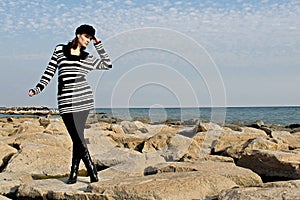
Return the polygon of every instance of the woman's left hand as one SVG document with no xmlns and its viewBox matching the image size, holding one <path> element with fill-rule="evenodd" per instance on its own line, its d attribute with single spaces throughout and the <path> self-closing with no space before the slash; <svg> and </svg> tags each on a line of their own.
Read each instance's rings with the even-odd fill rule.
<svg viewBox="0 0 300 200">
<path fill-rule="evenodd" d="M 96 44 L 100 42 L 102 41 L 98 38 L 96 37 L 94 37 L 94 38 L 94 44 Z"/>
</svg>

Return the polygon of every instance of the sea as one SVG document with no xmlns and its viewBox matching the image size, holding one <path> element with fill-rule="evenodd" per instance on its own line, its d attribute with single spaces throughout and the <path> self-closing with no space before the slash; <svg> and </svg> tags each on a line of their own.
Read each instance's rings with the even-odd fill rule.
<svg viewBox="0 0 300 200">
<path fill-rule="evenodd" d="M 194 120 L 201 120 L 214 122 L 221 123 L 252 123 L 261 120 L 266 124 L 285 125 L 296 124 L 300 124 L 300 106 L 268 106 L 264 107 L 199 107 L 170 108 L 172 107 L 166 108 L 159 107 L 149 108 L 96 108 L 93 112 L 101 115 L 106 114 L 110 115 L 112 117 L 118 118 L 124 120 L 132 120 L 138 118 L 149 118 L 153 122 L 161 122 L 167 119 L 179 120 L 183 121 Z M 12 115 L 8 115 L 0 114 L 0 118 L 10 116 Z"/>
<path fill-rule="evenodd" d="M 105 113 L 117 118 L 126 119 L 128 120 L 136 118 L 148 118 L 155 122 L 160 121 L 167 119 L 172 119 L 186 121 L 186 120 L 197 119 L 215 122 L 232 123 L 251 123 L 256 121 L 261 120 L 266 124 L 286 125 L 295 124 L 300 124 L 300 106 L 268 106 L 266 107 L 213 107 L 172 108 L 104 108 L 99 108 L 95 109 L 95 112 L 101 114 Z"/>
</svg>

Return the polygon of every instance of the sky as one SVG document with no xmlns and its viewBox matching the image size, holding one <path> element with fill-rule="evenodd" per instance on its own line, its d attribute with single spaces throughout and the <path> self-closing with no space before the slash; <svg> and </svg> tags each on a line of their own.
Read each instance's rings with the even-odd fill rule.
<svg viewBox="0 0 300 200">
<path fill-rule="evenodd" d="M 299 81 L 300 82 L 300 0 L 287 0 L 283 1 L 273 0 L 203 0 L 180 1 L 172 0 L 111 0 L 107 1 L 85 0 L 62 1 L 52 0 L 0 0 L 0 17 L 1 21 L 0 32 L 0 68 L 0 88 L 2 92 L 0 106 L 8 107 L 15 106 L 40 106 L 57 107 L 56 97 L 57 74 L 42 93 L 31 98 L 27 94 L 29 89 L 36 85 L 45 69 L 56 45 L 73 40 L 76 27 L 82 24 L 91 24 L 96 28 L 98 37 L 102 40 L 103 44 L 113 63 L 113 69 L 108 71 L 93 71 L 87 76 L 94 93 L 96 107 L 181 107 L 216 106 L 279 106 L 300 105 Z M 98 55 L 91 44 L 87 49 L 91 54 Z"/>
</svg>

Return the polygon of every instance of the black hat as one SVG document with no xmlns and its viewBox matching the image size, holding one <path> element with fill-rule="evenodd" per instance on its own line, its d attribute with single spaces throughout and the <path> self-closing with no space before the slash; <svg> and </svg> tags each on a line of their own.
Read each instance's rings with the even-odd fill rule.
<svg viewBox="0 0 300 200">
<path fill-rule="evenodd" d="M 84 25 L 79 26 L 76 30 L 75 34 L 77 35 L 78 34 L 87 34 L 93 37 L 92 38 L 96 37 L 95 36 L 95 29 L 91 26 L 86 24 L 82 24 Z"/>
</svg>

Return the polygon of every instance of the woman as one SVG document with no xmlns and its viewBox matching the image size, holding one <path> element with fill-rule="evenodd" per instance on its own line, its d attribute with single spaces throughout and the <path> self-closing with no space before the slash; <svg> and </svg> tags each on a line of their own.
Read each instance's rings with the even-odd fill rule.
<svg viewBox="0 0 300 200">
<path fill-rule="evenodd" d="M 86 80 L 86 76 L 88 72 L 94 69 L 107 70 L 112 68 L 112 64 L 99 39 L 95 35 L 95 30 L 92 26 L 84 24 L 78 27 L 76 30 L 74 39 L 66 45 L 61 44 L 57 45 L 49 63 L 45 71 L 36 87 L 29 90 L 29 96 L 35 95 L 41 92 L 48 84 L 58 69 L 58 92 L 57 96 L 58 102 L 58 106 L 60 114 L 68 131 L 73 143 L 72 162 L 70 176 L 66 184 L 76 184 L 80 160 L 83 160 L 90 178 L 91 182 L 98 182 L 97 170 L 91 159 L 84 137 L 84 130 L 85 124 L 89 111 L 94 107 L 94 103 L 92 91 Z M 99 54 L 99 58 L 92 55 L 84 51 L 91 41 L 92 39 L 94 42 L 94 46 Z"/>
</svg>

